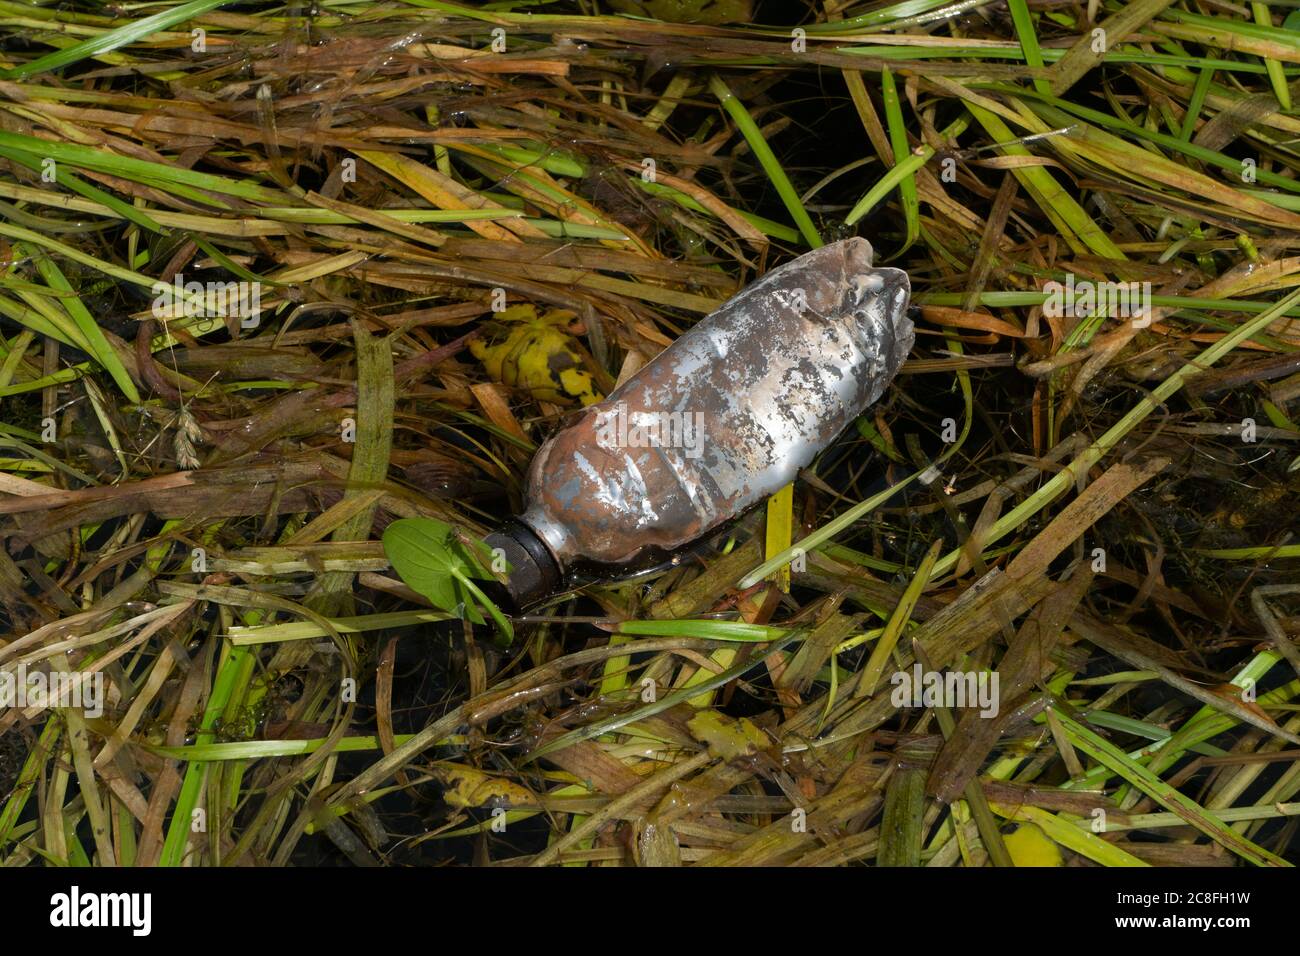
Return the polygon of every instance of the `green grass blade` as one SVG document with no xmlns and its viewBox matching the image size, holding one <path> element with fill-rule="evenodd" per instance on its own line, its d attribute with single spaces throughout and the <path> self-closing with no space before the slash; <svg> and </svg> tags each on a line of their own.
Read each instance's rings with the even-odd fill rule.
<svg viewBox="0 0 1300 956">
<path fill-rule="evenodd" d="M 896 83 L 891 70 L 884 68 L 881 75 L 881 91 L 890 142 L 896 166 L 904 162 L 911 153 Z M 914 173 L 904 178 L 899 185 L 900 198 L 906 222 L 906 237 L 899 255 L 913 245 L 919 234 L 919 204 L 916 180 Z"/>
<path fill-rule="evenodd" d="M 190 0 L 190 2 L 166 9 L 156 14 L 126 24 L 118 28 L 39 58 L 29 63 L 0 72 L 0 78 L 18 80 L 61 68 L 91 57 L 97 56 L 136 42 L 226 4 L 230 0 Z"/>
<path fill-rule="evenodd" d="M 1008 5 L 1027 65 L 1042 70 L 1044 64 L 1032 18 L 1026 0 L 1008 0 Z M 1044 77 L 1036 77 L 1033 81 L 1034 88 L 1043 93 L 1051 93 L 1051 83 Z"/>
<path fill-rule="evenodd" d="M 109 374 L 130 402 L 139 403 L 140 396 L 135 384 L 116 352 L 110 344 L 99 326 L 62 272 L 48 254 L 38 250 L 34 257 L 38 270 L 53 290 L 63 294 L 59 299 L 89 346 L 93 357 Z"/>
<path fill-rule="evenodd" d="M 1226 848 L 1257 865 L 1289 867 L 1287 862 L 1243 837 L 1212 814 L 1099 736 L 1061 712 L 1057 715 L 1074 745 L 1118 774 L 1171 811 L 1177 813 L 1189 823 Z"/>
<path fill-rule="evenodd" d="M 709 86 L 725 110 L 735 123 L 771 181 L 805 240 L 813 248 L 819 248 L 823 242 L 792 184 L 749 112 L 735 96 L 720 77 L 715 74 L 709 78 Z"/>
</svg>

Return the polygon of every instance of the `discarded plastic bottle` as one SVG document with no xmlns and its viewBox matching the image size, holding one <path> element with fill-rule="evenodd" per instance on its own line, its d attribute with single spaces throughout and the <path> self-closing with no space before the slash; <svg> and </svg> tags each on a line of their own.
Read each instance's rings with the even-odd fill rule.
<svg viewBox="0 0 1300 956">
<path fill-rule="evenodd" d="M 591 406 L 541 446 L 530 467 L 526 510 L 486 539 L 489 547 L 501 548 L 510 567 L 508 589 L 517 606 L 526 607 L 585 577 L 621 578 L 661 563 L 785 486 L 869 406 L 878 400 L 906 359 L 915 337 L 907 312 L 911 284 L 903 270 L 872 267 L 872 248 L 866 240 L 852 237 L 814 250 L 768 273 L 688 331 L 599 403 Z"/>
</svg>

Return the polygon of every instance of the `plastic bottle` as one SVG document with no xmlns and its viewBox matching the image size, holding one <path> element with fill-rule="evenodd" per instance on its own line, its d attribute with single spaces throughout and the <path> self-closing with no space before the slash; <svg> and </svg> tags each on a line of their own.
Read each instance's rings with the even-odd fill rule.
<svg viewBox="0 0 1300 956">
<path fill-rule="evenodd" d="M 581 577 L 620 577 L 662 562 L 778 491 L 884 392 L 914 345 L 914 330 L 906 312 L 911 284 L 902 270 L 872 267 L 872 248 L 865 239 L 851 238 L 820 247 L 768 273 L 693 327 L 599 403 L 591 406 L 540 447 L 530 468 L 525 511 L 487 539 L 488 546 L 502 549 L 509 566 L 509 594 L 518 606 L 528 607 Z"/>
</svg>

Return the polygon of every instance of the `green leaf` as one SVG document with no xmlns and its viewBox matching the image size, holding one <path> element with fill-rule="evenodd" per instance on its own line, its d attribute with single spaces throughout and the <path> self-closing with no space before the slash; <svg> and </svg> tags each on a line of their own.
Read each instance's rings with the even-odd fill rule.
<svg viewBox="0 0 1300 956">
<path fill-rule="evenodd" d="M 484 580 L 495 580 L 496 576 L 488 569 L 493 565 L 494 555 L 492 550 L 484 541 L 461 534 L 454 538 L 452 543 L 455 551 L 465 563 L 465 572 L 468 576 Z M 505 567 L 507 571 L 514 569 L 508 563 Z"/>
<path fill-rule="evenodd" d="M 394 569 L 405 583 L 443 610 L 454 611 L 459 601 L 459 594 L 454 582 L 453 571 L 462 563 L 453 552 L 451 547 L 452 527 L 447 523 L 431 518 L 411 518 L 395 521 L 385 530 L 382 540 L 385 552 Z"/>
<path fill-rule="evenodd" d="M 405 571 L 399 571 L 400 576 L 407 584 L 427 598 L 437 607 L 446 610 L 456 611 L 460 617 L 459 606 L 462 602 L 457 593 L 454 579 L 448 574 L 432 571 L 420 578 L 418 583 Z"/>
<path fill-rule="evenodd" d="M 494 579 L 482 564 L 479 553 L 488 554 L 485 546 L 458 533 L 452 525 L 433 518 L 406 518 L 393 522 L 385 531 L 382 539 L 385 552 L 394 569 L 405 583 L 430 601 L 434 606 L 476 624 L 486 624 L 481 608 L 491 616 L 506 643 L 513 641 L 513 627 L 497 606 L 472 582 L 471 578 Z"/>
</svg>

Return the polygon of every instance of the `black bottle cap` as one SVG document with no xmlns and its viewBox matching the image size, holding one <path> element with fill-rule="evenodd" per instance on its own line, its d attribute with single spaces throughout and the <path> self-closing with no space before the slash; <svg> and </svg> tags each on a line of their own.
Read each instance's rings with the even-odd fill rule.
<svg viewBox="0 0 1300 956">
<path fill-rule="evenodd" d="M 558 564 L 543 541 L 528 525 L 513 517 L 499 529 L 483 539 L 489 548 L 501 548 L 509 567 L 506 590 L 516 608 L 522 609 L 539 602 L 553 594 L 560 588 L 562 578 Z"/>
</svg>

